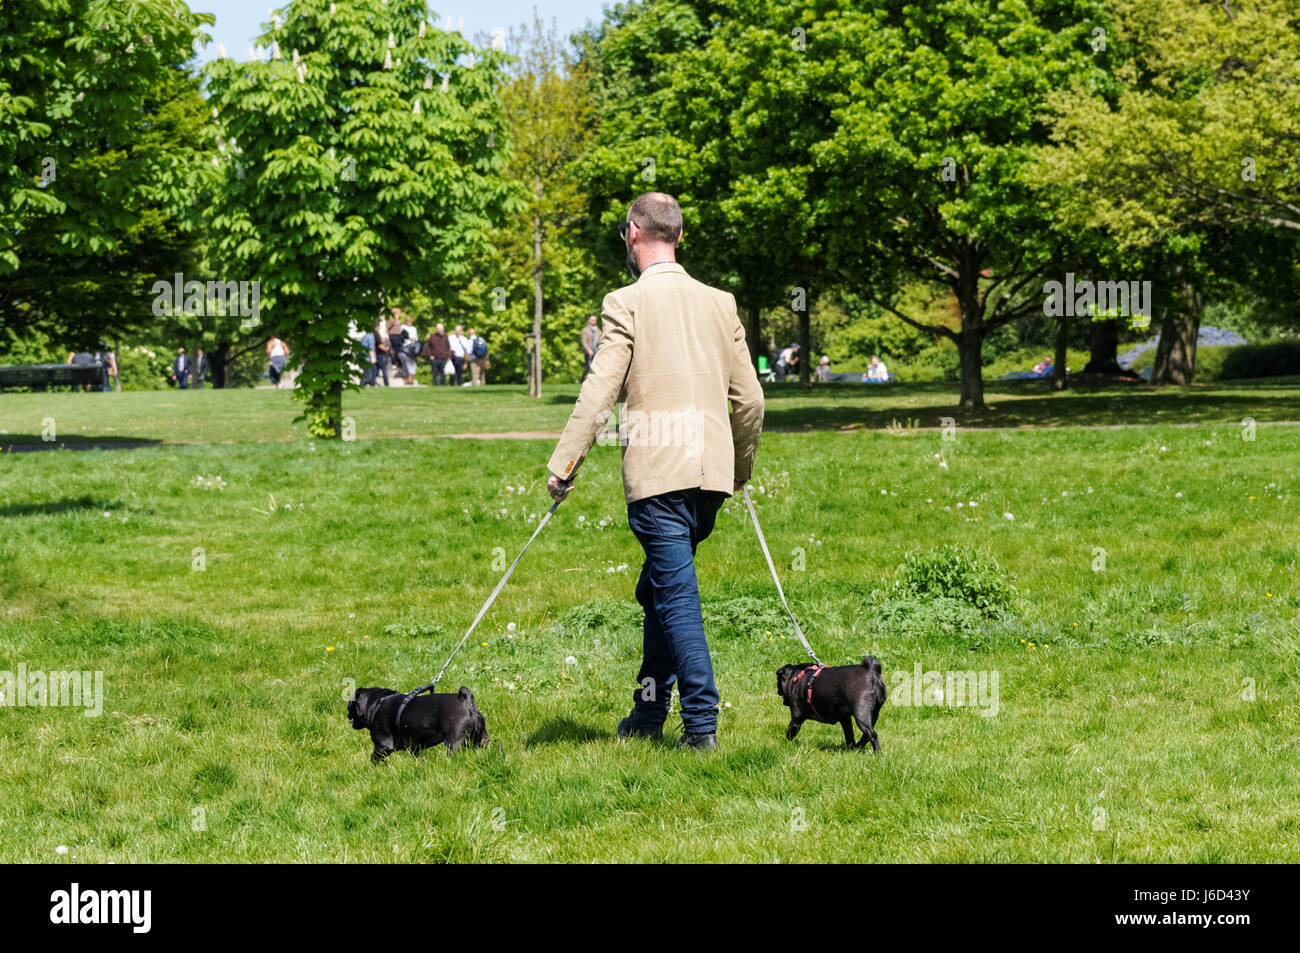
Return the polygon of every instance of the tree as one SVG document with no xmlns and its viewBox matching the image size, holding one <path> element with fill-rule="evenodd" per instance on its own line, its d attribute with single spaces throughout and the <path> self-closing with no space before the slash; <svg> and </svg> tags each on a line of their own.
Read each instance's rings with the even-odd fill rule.
<svg viewBox="0 0 1300 953">
<path fill-rule="evenodd" d="M 1072 222 L 1110 235 L 1130 259 L 1145 259 L 1147 272 L 1160 275 L 1160 344 L 1152 377 L 1153 383 L 1187 384 L 1193 379 L 1196 339 L 1208 287 L 1260 271 L 1294 271 L 1300 228 L 1300 168 L 1295 161 L 1295 145 L 1300 136 L 1300 38 L 1293 4 L 1285 0 L 1228 0 L 1189 3 L 1182 0 L 1114 0 L 1106 39 L 1116 50 L 1114 82 L 1101 87 L 1079 82 L 1048 97 L 1055 148 L 1043 151 L 1039 168 L 1046 181 L 1068 190 L 1064 213 Z M 1260 244 L 1259 233 L 1272 230 L 1276 240 Z M 1260 269 L 1242 260 L 1274 259 Z"/>
<path fill-rule="evenodd" d="M 425 0 L 294 0 L 268 23 L 259 39 L 270 55 L 243 63 L 221 58 L 207 65 L 209 85 L 221 128 L 224 180 L 212 218 L 216 256 L 228 270 L 225 279 L 259 280 L 264 325 L 288 341 L 295 355 L 306 360 L 296 389 L 312 434 L 342 436 L 342 391 L 351 384 L 361 349 L 347 337 L 350 326 L 372 326 L 384 301 L 418 288 L 449 308 L 485 252 L 489 235 L 511 208 L 511 191 L 502 177 L 509 153 L 495 94 L 505 54 L 473 47 L 462 36 L 433 27 Z"/>
<path fill-rule="evenodd" d="M 20 0 L 0 6 L 0 322 L 15 332 L 37 325 L 71 347 L 92 347 L 152 320 L 148 290 L 153 276 L 185 269 L 194 258 L 184 210 L 211 133 L 197 120 L 200 100 L 196 81 L 183 69 L 202 26 L 214 22 L 210 14 L 192 14 L 180 0 L 143 0 L 137 3 L 61 3 L 54 0 Z"/>
<path fill-rule="evenodd" d="M 500 91 L 502 110 L 514 151 L 506 173 L 527 197 L 522 219 L 511 221 L 498 238 L 502 269 L 511 276 L 527 275 L 532 301 L 532 347 L 529 396 L 541 397 L 543 370 L 543 319 L 546 309 L 548 277 L 556 295 L 584 313 L 581 298 L 590 293 L 592 276 L 572 240 L 587 203 L 574 172 L 574 164 L 581 155 L 594 124 L 589 75 L 551 25 L 548 30 L 536 16 L 531 25 L 511 33 L 509 50 L 517 57 L 507 68 L 507 78 Z M 509 289 L 503 286 L 498 294 L 508 297 Z"/>
</svg>

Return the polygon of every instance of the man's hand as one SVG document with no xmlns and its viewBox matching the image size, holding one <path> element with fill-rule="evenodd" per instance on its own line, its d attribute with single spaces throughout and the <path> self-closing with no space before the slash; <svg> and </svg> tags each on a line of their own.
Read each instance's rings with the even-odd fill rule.
<svg viewBox="0 0 1300 953">
<path fill-rule="evenodd" d="M 573 486 L 573 481 L 565 481 L 553 474 L 548 474 L 547 489 L 551 496 L 557 501 L 562 501 L 568 494 Z"/>
</svg>

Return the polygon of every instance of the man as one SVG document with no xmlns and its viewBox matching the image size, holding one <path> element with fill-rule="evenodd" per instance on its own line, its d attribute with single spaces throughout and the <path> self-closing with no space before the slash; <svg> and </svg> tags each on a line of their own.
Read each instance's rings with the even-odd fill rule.
<svg viewBox="0 0 1300 953">
<path fill-rule="evenodd" d="M 471 328 L 469 332 L 470 350 L 471 382 L 472 386 L 481 386 L 485 384 L 485 376 L 488 363 L 488 349 L 485 339 L 478 335 L 475 328 Z"/>
<path fill-rule="evenodd" d="M 888 382 L 889 376 L 887 368 L 877 355 L 873 355 L 871 359 L 868 371 L 864 378 L 865 381 L 872 382 Z"/>
<path fill-rule="evenodd" d="M 718 696 L 703 624 L 693 558 L 697 544 L 710 535 L 720 504 L 750 478 L 763 415 L 763 397 L 732 294 L 695 282 L 674 259 L 682 231 L 681 209 L 673 196 L 649 192 L 633 202 L 621 231 L 634 283 L 607 295 L 603 302 L 604 334 L 574 409 L 548 465 L 548 489 L 556 499 L 563 499 L 597 436 L 602 432 L 616 401 L 625 401 L 622 422 L 626 427 L 622 469 L 629 524 L 646 553 L 635 593 L 644 610 L 643 656 L 632 712 L 618 724 L 618 736 L 661 737 L 674 685 L 678 686 L 684 731 L 679 747 L 715 748 Z"/>
<path fill-rule="evenodd" d="M 179 347 L 172 367 L 172 380 L 176 381 L 180 390 L 188 389 L 188 381 L 192 368 L 192 363 L 186 352 L 184 347 Z"/>
<path fill-rule="evenodd" d="M 368 331 L 361 334 L 359 342 L 366 356 L 366 363 L 360 381 L 362 387 L 372 386 L 376 385 L 377 363 L 375 336 L 373 332 Z"/>
<path fill-rule="evenodd" d="M 266 348 L 269 364 L 269 376 L 275 387 L 280 389 L 281 379 L 290 351 L 286 343 L 273 334 L 267 341 Z"/>
<path fill-rule="evenodd" d="M 451 357 L 455 371 L 455 386 L 461 386 L 465 368 L 471 356 L 471 342 L 465 335 L 463 325 L 456 325 L 452 335 L 449 340 L 451 351 Z"/>
<path fill-rule="evenodd" d="M 597 318 L 596 314 L 590 314 L 581 333 L 581 341 L 585 356 L 584 370 L 579 382 L 584 382 L 590 372 L 592 361 L 599 347 L 601 332 L 597 324 Z"/>
<path fill-rule="evenodd" d="M 830 382 L 832 379 L 829 364 L 829 357 L 824 354 L 821 358 L 818 366 L 814 373 L 814 380 L 817 382 Z"/>
<path fill-rule="evenodd" d="M 202 348 L 197 348 L 195 356 L 193 360 L 193 372 L 196 389 L 203 389 L 205 382 L 206 376 L 209 370 L 209 361 Z"/>
<path fill-rule="evenodd" d="M 451 359 L 451 349 L 450 342 L 443 325 L 438 323 L 423 347 L 423 352 L 430 360 L 433 377 L 433 385 L 437 386 L 448 383 L 446 376 L 445 368 L 447 361 Z"/>
</svg>

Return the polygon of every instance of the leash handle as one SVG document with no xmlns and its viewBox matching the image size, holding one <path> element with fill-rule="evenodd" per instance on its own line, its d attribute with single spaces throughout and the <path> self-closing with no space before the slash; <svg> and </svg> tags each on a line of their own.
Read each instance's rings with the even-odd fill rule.
<svg viewBox="0 0 1300 953">
<path fill-rule="evenodd" d="M 516 567 L 530 546 L 556 511 L 562 500 L 555 500 L 539 523 L 531 537 L 509 567 L 477 614 L 465 635 L 460 641 L 432 682 L 407 694 L 400 705 L 397 717 L 399 727 L 403 712 L 411 700 L 419 695 L 434 689 L 455 657 L 473 632 L 507 582 Z"/>
<path fill-rule="evenodd" d="M 763 533 L 759 524 L 754 506 L 746 483 L 742 485 L 742 491 L 763 553 L 775 584 L 778 594 L 790 620 L 796 634 L 810 657 L 820 666 L 822 664 L 805 637 L 789 606 L 785 596 Z"/>
</svg>

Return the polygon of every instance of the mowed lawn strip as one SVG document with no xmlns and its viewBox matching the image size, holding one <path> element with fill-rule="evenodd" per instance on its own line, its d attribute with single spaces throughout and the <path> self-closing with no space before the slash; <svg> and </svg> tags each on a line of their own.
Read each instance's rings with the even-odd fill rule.
<svg viewBox="0 0 1300 953">
<path fill-rule="evenodd" d="M 868 651 L 880 658 L 892 690 L 878 725 L 884 757 L 843 749 L 839 728 L 809 722 L 790 744 L 773 672 L 804 655 L 787 627 L 742 505 L 729 502 L 697 562 L 723 704 L 717 756 L 612 738 L 634 690 L 640 640 L 632 592 L 641 552 L 626 526 L 615 447 L 596 447 L 573 493 L 536 543 L 440 687 L 471 686 L 498 747 L 369 764 L 370 740 L 344 720 L 345 696 L 357 684 L 410 689 L 433 676 L 549 503 L 540 480 L 551 445 L 545 441 L 289 441 L 5 456 L 0 475 L 0 670 L 103 670 L 106 696 L 99 718 L 65 707 L 0 707 L 0 860 L 81 861 L 855 860 L 1286 861 L 1300 848 L 1297 685 L 1300 681 L 1297 488 L 1300 444 L 1290 427 L 1259 427 L 1247 441 L 1240 420 L 1197 426 L 941 433 L 825 432 L 765 435 L 753 486 L 764 527 L 799 620 L 826 662 L 852 665 Z M 905 551 L 950 543 L 977 548 L 1015 575 L 1017 612 L 969 637 L 881 627 L 871 594 L 888 589 Z M 919 667 L 923 671 L 997 673 L 997 707 L 918 704 L 898 686 Z"/>
</svg>

